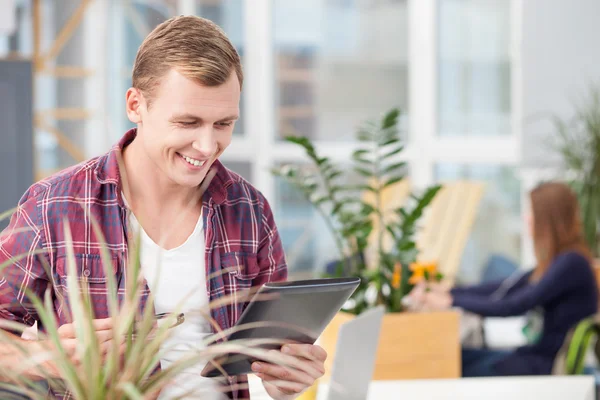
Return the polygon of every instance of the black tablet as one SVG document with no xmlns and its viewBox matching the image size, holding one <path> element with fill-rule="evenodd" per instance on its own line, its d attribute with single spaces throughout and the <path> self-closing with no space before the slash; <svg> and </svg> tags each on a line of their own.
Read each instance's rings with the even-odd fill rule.
<svg viewBox="0 0 600 400">
<path fill-rule="evenodd" d="M 240 329 L 228 336 L 226 340 L 253 339 L 271 339 L 279 344 L 267 344 L 260 346 L 266 348 L 280 348 L 282 343 L 294 343 L 313 344 L 335 315 L 342 307 L 359 285 L 361 278 L 333 278 L 283 282 L 277 283 L 267 283 L 259 289 L 250 302 L 236 324 L 240 328 L 255 326 L 248 329 Z M 223 376 L 221 372 L 214 364 L 218 364 L 229 375 L 237 375 L 251 373 L 251 363 L 257 359 L 241 354 L 230 354 L 208 363 L 202 372 L 202 376 L 211 377 Z"/>
</svg>

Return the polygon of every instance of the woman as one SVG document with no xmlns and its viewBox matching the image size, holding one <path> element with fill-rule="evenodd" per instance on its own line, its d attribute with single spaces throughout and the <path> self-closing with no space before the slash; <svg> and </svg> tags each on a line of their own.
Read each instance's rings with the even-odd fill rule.
<svg viewBox="0 0 600 400">
<path fill-rule="evenodd" d="M 410 293 L 410 302 L 424 308 L 440 310 L 455 307 L 486 317 L 504 317 L 528 314 L 529 320 L 525 330 L 529 344 L 514 351 L 503 351 L 463 349 L 463 376 L 543 375 L 551 373 L 554 360 L 569 330 L 583 319 L 596 313 L 598 308 L 598 290 L 589 252 L 584 242 L 577 198 L 567 185 L 560 183 L 544 183 L 530 193 L 531 211 L 528 221 L 533 240 L 537 264 L 534 270 L 524 274 L 520 278 L 470 287 L 447 290 L 440 286 L 434 287 L 427 291 L 421 284 Z"/>
</svg>

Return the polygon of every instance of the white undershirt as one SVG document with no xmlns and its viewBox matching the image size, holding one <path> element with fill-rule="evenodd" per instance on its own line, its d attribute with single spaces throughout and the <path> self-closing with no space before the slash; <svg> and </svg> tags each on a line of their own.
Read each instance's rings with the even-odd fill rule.
<svg viewBox="0 0 600 400">
<path fill-rule="evenodd" d="M 192 233 L 183 244 L 168 251 L 161 248 L 141 229 L 141 270 L 155 299 L 155 313 L 173 312 L 180 303 L 186 299 L 181 311 L 186 315 L 184 323 L 174 328 L 169 338 L 162 346 L 162 350 L 169 349 L 161 360 L 161 368 L 166 368 L 174 361 L 189 354 L 190 348 L 201 349 L 205 347 L 203 340 L 212 332 L 209 323 L 197 310 L 206 310 L 209 300 L 206 285 L 204 239 L 202 224 L 202 217 L 200 217 Z M 185 399 L 219 400 L 228 398 L 222 393 L 223 387 L 214 380 L 200 375 L 205 363 L 188 368 L 176 378 L 172 385 L 161 391 L 160 400 L 172 399 L 192 390 L 194 394 Z M 129 223 L 136 235 L 140 226 L 132 212 Z"/>
</svg>

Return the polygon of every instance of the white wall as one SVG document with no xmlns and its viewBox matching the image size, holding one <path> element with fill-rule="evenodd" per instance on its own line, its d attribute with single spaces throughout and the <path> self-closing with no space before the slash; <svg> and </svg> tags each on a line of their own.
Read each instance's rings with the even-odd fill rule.
<svg viewBox="0 0 600 400">
<path fill-rule="evenodd" d="M 548 117 L 551 113 L 567 118 L 571 115 L 573 102 L 587 93 L 587 88 L 592 81 L 600 84 L 600 24 L 598 20 L 600 16 L 600 0 L 523 0 L 522 29 L 522 125 L 523 138 L 522 159 L 525 166 L 542 166 L 555 163 L 556 158 L 552 159 L 545 143 L 553 132 L 553 127 Z"/>
<path fill-rule="evenodd" d="M 554 114 L 568 119 L 573 113 L 573 103 L 585 95 L 591 82 L 600 83 L 600 47 L 597 42 L 600 37 L 600 25 L 597 20 L 600 15 L 600 0 L 521 0 L 522 11 L 520 65 L 521 74 L 517 82 L 521 82 L 520 88 L 522 95 L 517 102 L 515 113 L 521 120 L 517 129 L 522 130 L 522 202 L 524 210 L 528 205 L 528 191 L 541 180 L 556 178 L 560 160 L 550 149 L 548 143 L 554 135 L 554 128 L 549 117 Z M 531 240 L 528 235 L 524 235 L 522 261 L 525 266 L 533 265 L 534 258 Z"/>
</svg>

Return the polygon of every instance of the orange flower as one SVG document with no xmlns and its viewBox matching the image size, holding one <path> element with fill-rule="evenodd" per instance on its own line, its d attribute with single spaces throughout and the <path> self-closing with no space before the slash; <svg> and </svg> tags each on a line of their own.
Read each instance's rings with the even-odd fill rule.
<svg viewBox="0 0 600 400">
<path fill-rule="evenodd" d="M 409 268 L 412 272 L 411 276 L 409 279 L 409 283 L 413 285 L 417 284 L 418 283 L 425 278 L 425 270 L 421 264 L 417 262 L 410 264 Z"/>
<path fill-rule="evenodd" d="M 427 278 L 430 279 L 434 279 L 436 275 L 437 264 L 433 262 L 424 263 L 426 262 L 414 262 L 416 263 L 411 263 L 409 268 L 413 272 L 409 280 L 409 283 L 414 285 L 425 279 Z"/>
<path fill-rule="evenodd" d="M 401 280 L 401 272 L 402 268 L 400 263 L 399 262 L 395 264 L 394 271 L 392 278 L 392 287 L 397 290 L 400 286 Z"/>
</svg>

